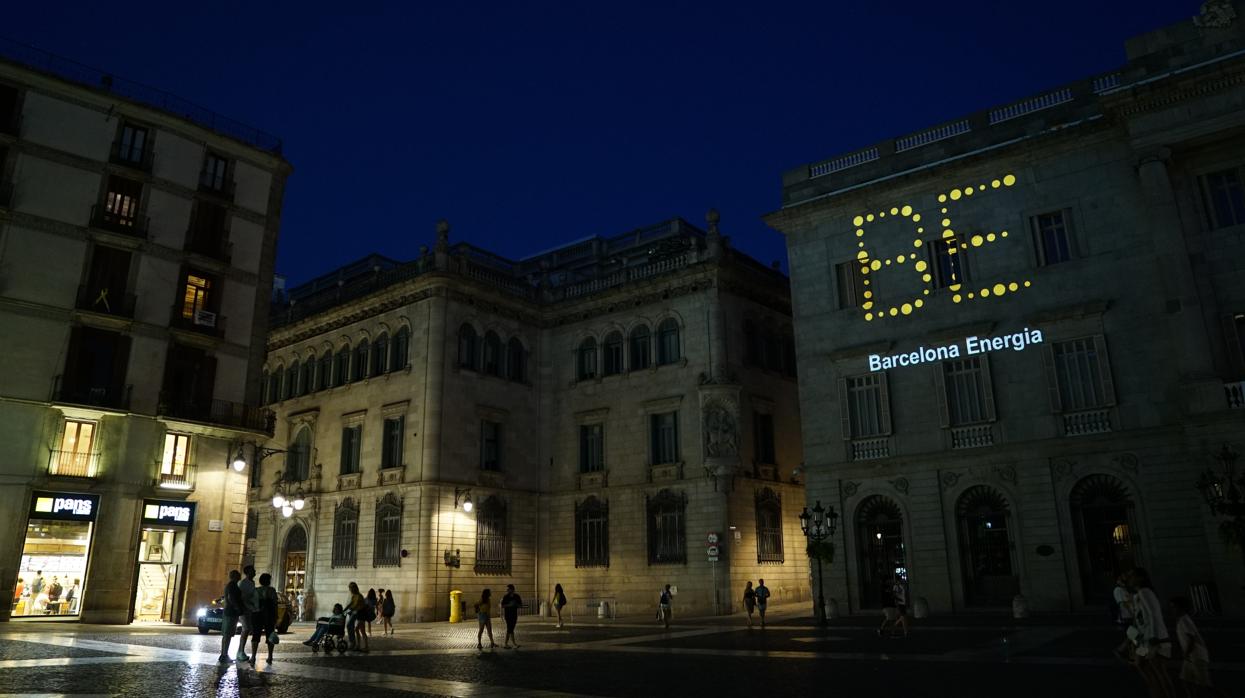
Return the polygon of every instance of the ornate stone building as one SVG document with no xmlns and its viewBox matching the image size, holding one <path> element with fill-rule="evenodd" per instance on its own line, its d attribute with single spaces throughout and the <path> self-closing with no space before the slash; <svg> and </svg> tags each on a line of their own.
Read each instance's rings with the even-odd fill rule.
<svg viewBox="0 0 1245 698">
<path fill-rule="evenodd" d="M 0 579 L 15 592 L 13 605 L 0 610 L 0 620 L 75 619 L 97 623 L 194 620 L 192 609 L 219 594 L 223 571 L 239 563 L 244 541 L 246 475 L 229 467 L 243 445 L 266 440 L 270 427 L 267 412 L 258 407 L 266 318 L 285 179 L 291 173 L 276 138 L 162 92 L 13 42 L 0 41 L 0 335 L 6 359 L 0 367 L 0 526 L 11 532 L 0 540 Z"/>
<path fill-rule="evenodd" d="M 294 289 L 273 314 L 265 381 L 267 398 L 278 415 L 273 455 L 266 460 L 251 496 L 254 559 L 290 590 L 305 589 L 320 609 L 342 598 L 348 581 L 394 590 L 401 618 L 423 620 L 446 619 L 451 589 L 471 597 L 513 582 L 534 607 L 561 582 L 576 613 L 651 612 L 662 584 L 673 584 L 681 613 L 727 612 L 747 579 L 766 578 L 778 601 L 808 598 L 808 568 L 797 516 L 805 501 L 798 468 L 802 460 L 787 278 L 730 248 L 711 212 L 707 232 L 678 219 L 615 237 L 593 237 L 514 262 L 464 243 L 450 245 L 448 224 L 440 224 L 435 248 L 408 263 L 372 256 Z M 280 512 L 270 502 L 277 493 L 304 506 Z M 718 535 L 717 560 L 710 561 L 710 533 Z"/>
<path fill-rule="evenodd" d="M 1230 3 L 1210 2 L 1212 13 L 1132 40 L 1124 68 L 785 173 L 782 208 L 767 219 L 787 235 L 797 330 L 809 498 L 835 503 L 844 518 L 836 539 L 843 554 L 825 574 L 828 593 L 853 610 L 879 606 L 897 577 L 939 612 L 1009 605 L 1018 593 L 1038 610 L 1081 610 L 1104 604 L 1116 574 L 1136 564 L 1150 569 L 1161 594 L 1191 594 L 1199 605 L 1243 612 L 1241 550 L 1225 545 L 1197 484 L 1204 469 L 1218 477 L 1245 444 L 1244 400 L 1245 274 L 1245 30 Z"/>
</svg>

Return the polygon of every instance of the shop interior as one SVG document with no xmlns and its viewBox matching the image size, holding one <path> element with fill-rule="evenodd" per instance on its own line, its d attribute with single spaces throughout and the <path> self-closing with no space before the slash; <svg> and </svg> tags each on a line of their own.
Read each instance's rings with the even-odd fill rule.
<svg viewBox="0 0 1245 698">
<path fill-rule="evenodd" d="M 80 615 L 82 594 L 86 576 L 92 526 L 91 522 L 60 521 L 32 519 L 28 522 L 21 563 L 13 597 L 12 618 L 72 618 Z"/>
<path fill-rule="evenodd" d="M 178 622 L 180 614 L 177 605 L 178 594 L 184 569 L 187 533 L 186 529 L 162 528 L 157 527 L 142 529 L 138 555 L 138 566 L 137 583 L 133 612 L 134 622 Z"/>
</svg>

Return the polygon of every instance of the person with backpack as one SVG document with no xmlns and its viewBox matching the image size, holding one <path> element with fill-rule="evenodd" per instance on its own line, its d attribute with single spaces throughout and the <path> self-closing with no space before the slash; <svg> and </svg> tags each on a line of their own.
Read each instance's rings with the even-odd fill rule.
<svg viewBox="0 0 1245 698">
<path fill-rule="evenodd" d="M 768 599 L 770 596 L 770 591 L 764 583 L 764 579 L 759 579 L 755 592 L 757 610 L 759 614 L 762 628 L 766 628 L 766 614 Z"/>
<path fill-rule="evenodd" d="M 559 582 L 555 586 L 553 594 L 552 604 L 557 617 L 557 628 L 563 628 L 562 610 L 567 604 L 567 599 L 562 586 Z"/>
<path fill-rule="evenodd" d="M 506 594 L 502 597 L 501 604 L 506 627 L 506 635 L 503 646 L 508 649 L 513 640 L 515 650 L 519 647 L 515 633 L 519 612 L 523 603 L 520 595 L 516 593 L 514 584 L 508 584 Z"/>
<path fill-rule="evenodd" d="M 671 584 L 666 584 L 660 595 L 658 610 L 660 619 L 663 620 L 665 628 L 669 630 L 672 613 L 672 601 Z"/>
<path fill-rule="evenodd" d="M 382 630 L 382 635 L 392 635 L 394 631 L 392 620 L 396 612 L 395 602 L 392 594 L 392 590 L 384 590 L 384 598 L 381 605 L 381 613 L 383 621 Z"/>
<path fill-rule="evenodd" d="M 276 623 L 278 608 L 278 599 L 276 590 L 271 586 L 271 576 L 268 572 L 259 576 L 259 585 L 256 589 L 256 596 L 259 610 L 252 615 L 251 660 L 252 666 L 257 662 L 258 648 L 261 637 L 266 641 L 268 651 L 266 663 L 273 663 L 273 648 L 279 641 L 276 629 Z"/>
</svg>

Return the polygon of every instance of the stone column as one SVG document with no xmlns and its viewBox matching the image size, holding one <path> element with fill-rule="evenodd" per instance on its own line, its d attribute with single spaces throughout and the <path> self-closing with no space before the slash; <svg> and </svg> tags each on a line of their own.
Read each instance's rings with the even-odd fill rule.
<svg viewBox="0 0 1245 698">
<path fill-rule="evenodd" d="M 445 358 L 447 335 L 447 298 L 443 288 L 427 302 L 428 313 L 426 329 L 426 359 L 423 404 L 422 448 L 420 481 L 427 482 L 440 480 L 440 472 L 442 406 L 445 378 Z"/>
</svg>

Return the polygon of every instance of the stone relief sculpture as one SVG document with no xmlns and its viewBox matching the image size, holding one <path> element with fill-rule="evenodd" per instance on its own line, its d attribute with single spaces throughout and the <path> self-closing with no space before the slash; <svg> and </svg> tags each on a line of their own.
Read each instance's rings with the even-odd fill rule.
<svg viewBox="0 0 1245 698">
<path fill-rule="evenodd" d="M 738 436 L 736 420 L 730 410 L 717 401 L 706 405 L 704 416 L 704 425 L 706 448 L 707 455 L 711 457 L 723 457 L 736 456 L 738 452 Z"/>
</svg>

